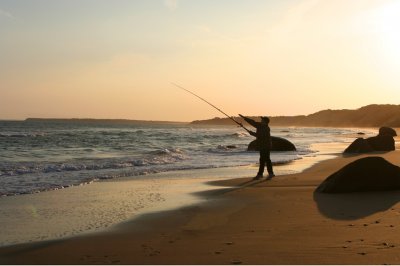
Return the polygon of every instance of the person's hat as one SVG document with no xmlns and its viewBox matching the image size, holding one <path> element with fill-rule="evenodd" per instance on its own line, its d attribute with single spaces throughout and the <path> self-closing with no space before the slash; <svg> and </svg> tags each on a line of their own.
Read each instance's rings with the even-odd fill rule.
<svg viewBox="0 0 400 266">
<path fill-rule="evenodd" d="M 270 122 L 269 118 L 267 116 L 263 116 L 260 118 L 268 123 Z"/>
</svg>

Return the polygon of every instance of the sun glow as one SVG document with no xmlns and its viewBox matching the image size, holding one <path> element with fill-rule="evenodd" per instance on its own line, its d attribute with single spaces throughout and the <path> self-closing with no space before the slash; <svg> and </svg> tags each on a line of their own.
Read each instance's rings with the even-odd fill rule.
<svg viewBox="0 0 400 266">
<path fill-rule="evenodd" d="M 193 90 L 233 114 L 243 109 L 252 114 L 285 115 L 309 114 L 323 109 L 353 109 L 370 104 L 399 104 L 400 64 L 400 0 L 350 0 L 242 1 L 180 1 L 172 0 L 124 1 L 120 5 L 108 0 L 98 4 L 88 0 L 79 2 L 42 0 L 41 5 L 19 4 L 11 0 L 0 1 L 0 31 L 2 38 L 0 45 L 0 119 L 23 119 L 27 117 L 83 117 L 189 121 L 216 116 L 215 111 L 200 103 L 194 107 L 196 101 L 169 85 L 169 81 L 175 81 Z"/>
<path fill-rule="evenodd" d="M 376 77 L 376 86 L 381 90 L 385 90 L 389 92 L 393 95 L 399 95 L 398 86 L 400 79 L 398 74 L 400 70 L 400 12 L 400 1 L 391 1 L 377 7 L 365 10 L 353 18 L 351 34 L 360 37 L 360 44 L 359 48 L 365 60 L 368 64 L 358 66 L 361 68 L 369 67 L 371 75 Z"/>
<path fill-rule="evenodd" d="M 377 10 L 376 23 L 376 29 L 377 33 L 378 41 L 380 41 L 382 53 L 387 64 L 388 62 L 388 67 L 400 66 L 400 15 L 400 2 L 394 2 L 384 6 Z"/>
</svg>

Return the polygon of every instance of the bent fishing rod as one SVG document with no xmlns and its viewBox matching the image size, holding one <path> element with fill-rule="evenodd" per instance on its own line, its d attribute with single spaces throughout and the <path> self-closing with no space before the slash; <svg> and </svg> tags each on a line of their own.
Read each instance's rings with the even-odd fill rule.
<svg viewBox="0 0 400 266">
<path fill-rule="evenodd" d="M 249 132 L 249 131 L 245 126 L 244 128 L 243 124 L 235 120 L 235 119 L 224 112 L 219 108 L 214 105 L 198 95 L 187 89 L 175 83 L 171 82 L 171 84 L 193 95 L 203 101 L 217 110 L 233 121 L 237 124 L 244 129 Z"/>
</svg>

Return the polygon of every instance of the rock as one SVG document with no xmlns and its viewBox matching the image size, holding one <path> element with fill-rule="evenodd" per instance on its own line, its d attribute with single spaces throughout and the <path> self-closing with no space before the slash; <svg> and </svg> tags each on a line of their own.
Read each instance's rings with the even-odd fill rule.
<svg viewBox="0 0 400 266">
<path fill-rule="evenodd" d="M 372 147 L 371 147 L 366 139 L 361 138 L 357 138 L 344 152 L 345 153 L 365 153 L 374 151 Z"/>
<path fill-rule="evenodd" d="M 386 135 L 380 135 L 372 137 L 366 139 L 360 138 L 358 138 L 351 144 L 349 146 L 344 152 L 345 153 L 364 153 L 376 151 L 391 151 L 395 150 L 395 142 L 392 136 Z"/>
<path fill-rule="evenodd" d="M 395 142 L 392 136 L 386 135 L 377 135 L 379 136 L 371 137 L 366 139 L 370 146 L 376 151 L 391 151 L 395 150 Z"/>
<path fill-rule="evenodd" d="M 320 184 L 316 190 L 316 192 L 323 193 L 337 193 L 358 192 L 375 191 L 400 190 L 400 167 L 397 166 L 390 163 L 381 157 L 366 157 L 353 162 L 344 167 L 330 176 Z"/>
<path fill-rule="evenodd" d="M 238 147 L 235 145 L 227 145 L 226 148 L 230 149 L 234 149 Z"/>
<path fill-rule="evenodd" d="M 287 140 L 283 138 L 271 136 L 271 143 L 272 141 L 271 151 L 296 151 L 296 148 L 294 144 Z M 257 140 L 253 140 L 248 146 L 248 151 L 259 151 L 259 147 L 258 142 Z"/>
<path fill-rule="evenodd" d="M 388 135 L 392 137 L 398 136 L 397 135 L 396 131 L 392 128 L 388 127 L 381 127 L 379 130 L 379 135 Z"/>
</svg>

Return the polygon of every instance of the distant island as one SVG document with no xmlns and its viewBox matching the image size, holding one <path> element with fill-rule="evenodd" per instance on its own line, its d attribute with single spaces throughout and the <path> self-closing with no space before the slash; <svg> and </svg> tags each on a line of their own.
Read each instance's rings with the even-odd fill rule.
<svg viewBox="0 0 400 266">
<path fill-rule="evenodd" d="M 124 125 L 135 124 L 186 124 L 188 123 L 181 122 L 163 121 L 141 120 L 119 119 L 102 119 L 80 118 L 72 118 L 68 119 L 58 118 L 28 118 L 23 121 L 28 122 L 45 122 L 64 123 L 87 124 L 120 124 Z"/>
<path fill-rule="evenodd" d="M 298 126 L 321 127 L 379 127 L 383 126 L 394 127 L 400 127 L 400 105 L 391 105 L 387 104 L 383 105 L 373 104 L 354 110 L 349 110 L 345 109 L 341 110 L 324 110 L 309 115 L 289 116 L 269 116 L 271 126 Z M 198 125 L 232 125 L 235 123 L 228 118 L 219 118 L 217 117 L 209 120 L 198 120 L 191 122 L 191 124 Z M 242 118 L 238 117 L 233 118 L 239 122 L 244 122 Z M 259 121 L 259 116 L 253 116 L 252 118 Z M 267 114 L 259 114 L 262 115 L 269 115 Z"/>
</svg>

